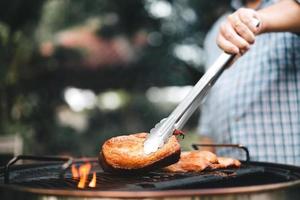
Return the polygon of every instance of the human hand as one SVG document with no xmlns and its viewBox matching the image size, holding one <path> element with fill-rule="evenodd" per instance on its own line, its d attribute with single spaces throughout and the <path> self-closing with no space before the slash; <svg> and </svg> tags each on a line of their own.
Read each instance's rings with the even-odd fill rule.
<svg viewBox="0 0 300 200">
<path fill-rule="evenodd" d="M 250 45 L 254 43 L 255 39 L 255 35 L 260 32 L 260 26 L 257 27 L 253 22 L 255 18 L 256 19 L 261 22 L 260 18 L 259 13 L 254 10 L 245 8 L 241 8 L 232 14 L 228 16 L 226 21 L 221 25 L 219 33 L 217 39 L 217 45 L 227 53 L 236 54 L 244 54 L 250 47 Z"/>
</svg>

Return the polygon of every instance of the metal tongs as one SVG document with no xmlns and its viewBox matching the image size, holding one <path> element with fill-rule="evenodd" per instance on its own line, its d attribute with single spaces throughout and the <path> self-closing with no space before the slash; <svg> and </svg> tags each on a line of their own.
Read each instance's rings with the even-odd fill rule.
<svg viewBox="0 0 300 200">
<path fill-rule="evenodd" d="M 173 111 L 168 117 L 163 119 L 158 123 L 150 131 L 147 138 L 144 143 L 144 153 L 149 154 L 155 152 L 166 143 L 176 129 L 180 129 L 184 126 L 187 121 L 196 110 L 199 106 L 209 90 L 220 76 L 225 69 L 231 64 L 234 59 L 236 55 L 223 52 L 213 64 L 201 78 L 191 90 L 188 94 L 183 100 Z M 260 23 L 257 19 L 254 19 L 253 22 L 257 28 Z"/>
</svg>

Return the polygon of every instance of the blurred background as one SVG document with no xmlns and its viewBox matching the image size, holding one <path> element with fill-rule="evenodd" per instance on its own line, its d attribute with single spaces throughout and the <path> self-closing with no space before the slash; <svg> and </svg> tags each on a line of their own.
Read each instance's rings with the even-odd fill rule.
<svg viewBox="0 0 300 200">
<path fill-rule="evenodd" d="M 205 0 L 57 0 L 10 0 L 0 2 L 0 148 L 1 162 L 15 154 L 96 156 L 105 139 L 118 135 L 147 131 L 162 118 L 167 116 L 182 99 L 201 76 L 205 59 L 203 48 L 203 41 L 207 32 L 217 18 L 227 10 L 230 1 Z M 197 112 L 184 129 L 187 134 L 183 143 L 184 148 L 197 139 L 196 131 L 199 115 Z"/>
</svg>

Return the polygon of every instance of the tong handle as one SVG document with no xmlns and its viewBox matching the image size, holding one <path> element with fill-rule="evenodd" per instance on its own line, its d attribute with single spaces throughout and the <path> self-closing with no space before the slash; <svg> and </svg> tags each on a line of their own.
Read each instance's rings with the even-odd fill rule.
<svg viewBox="0 0 300 200">
<path fill-rule="evenodd" d="M 187 101 L 191 98 L 189 102 L 185 105 L 184 110 L 175 109 L 172 114 L 176 112 L 177 112 L 182 115 L 180 116 L 179 116 L 178 120 L 175 125 L 175 129 L 180 129 L 184 126 L 187 121 L 200 105 L 202 101 L 206 95 L 209 90 L 213 85 L 222 73 L 232 62 L 236 56 L 236 55 L 223 52 L 214 63 L 202 77 L 186 97 L 183 101 L 182 104 Z M 252 23 L 257 27 L 259 27 L 260 23 L 260 21 L 255 18 L 254 17 Z M 195 96 L 192 96 L 194 92 Z"/>
<path fill-rule="evenodd" d="M 231 62 L 236 55 L 228 54 L 223 52 L 214 63 L 195 85 L 183 100 L 163 122 L 158 124 L 160 125 L 155 129 L 156 134 L 160 135 L 164 140 L 168 139 L 173 133 L 174 129 L 180 129 L 184 126 L 187 121 L 195 111 L 206 95 L 208 91 L 216 81 L 218 78 Z"/>
<path fill-rule="evenodd" d="M 222 53 L 212 66 L 208 70 L 191 90 L 181 103 L 175 108 L 168 118 L 164 119 L 157 124 L 156 124 L 154 128 L 150 130 L 150 133 L 144 143 L 144 152 L 147 154 L 154 152 L 164 144 L 169 138 L 173 133 L 175 129 L 180 129 L 184 126 L 187 121 L 197 108 L 209 90 L 232 60 L 236 56 L 226 53 Z"/>
<path fill-rule="evenodd" d="M 218 58 L 215 62 L 202 77 L 186 97 L 183 101 L 184 102 L 188 101 L 189 99 L 189 103 L 183 112 L 179 112 L 177 113 L 181 114 L 181 116 L 176 123 L 175 126 L 176 129 L 180 129 L 184 126 L 187 121 L 196 110 L 199 106 L 209 90 L 220 76 L 224 70 L 228 67 L 232 60 L 234 59 L 235 55 L 229 54 L 223 52 Z M 177 112 L 176 109 L 175 108 L 174 112 Z M 192 96 L 193 94 L 193 97 L 189 97 Z"/>
<path fill-rule="evenodd" d="M 223 52 L 214 63 L 196 84 L 191 90 L 188 94 L 183 100 L 173 111 L 169 116 L 169 117 L 160 122 L 156 124 L 154 128 L 150 130 L 150 133 L 144 143 L 144 152 L 147 154 L 154 152 L 165 143 L 168 139 L 173 133 L 175 129 L 180 129 L 184 126 L 187 121 L 195 111 L 206 95 L 208 91 L 216 81 L 222 73 L 231 63 L 235 57 L 235 55 L 229 54 Z M 256 18 L 252 21 L 258 28 L 259 22 Z"/>
</svg>

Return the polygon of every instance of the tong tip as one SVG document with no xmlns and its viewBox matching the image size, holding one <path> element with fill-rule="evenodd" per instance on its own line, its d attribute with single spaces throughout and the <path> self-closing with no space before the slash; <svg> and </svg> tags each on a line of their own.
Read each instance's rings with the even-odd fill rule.
<svg viewBox="0 0 300 200">
<path fill-rule="evenodd" d="M 153 137 L 153 136 L 149 134 L 148 138 L 145 140 L 144 145 L 144 153 L 148 155 L 149 154 L 156 152 L 162 145 L 163 141 L 158 137 Z"/>
</svg>

